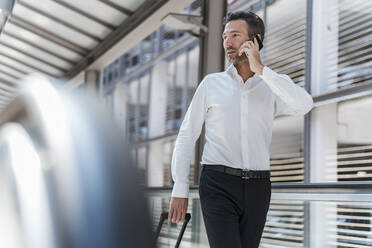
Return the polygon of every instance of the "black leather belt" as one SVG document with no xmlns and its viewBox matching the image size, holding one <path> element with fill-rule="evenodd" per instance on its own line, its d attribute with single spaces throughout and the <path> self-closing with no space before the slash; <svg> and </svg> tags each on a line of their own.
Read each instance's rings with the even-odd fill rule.
<svg viewBox="0 0 372 248">
<path fill-rule="evenodd" d="M 204 170 L 210 170 L 222 172 L 231 175 L 240 177 L 243 179 L 269 179 L 270 177 L 270 171 L 268 170 L 257 170 L 239 169 L 226 166 L 222 165 L 203 165 Z"/>
</svg>

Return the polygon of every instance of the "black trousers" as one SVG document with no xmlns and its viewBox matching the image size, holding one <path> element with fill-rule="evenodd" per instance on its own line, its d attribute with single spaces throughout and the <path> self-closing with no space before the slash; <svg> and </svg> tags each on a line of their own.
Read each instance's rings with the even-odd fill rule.
<svg viewBox="0 0 372 248">
<path fill-rule="evenodd" d="M 212 248 L 258 248 L 265 224 L 271 197 L 271 181 L 268 179 L 246 179 L 216 171 L 206 170 L 203 168 L 200 179 L 199 190 L 201 206 L 204 221 L 210 246 Z"/>
</svg>

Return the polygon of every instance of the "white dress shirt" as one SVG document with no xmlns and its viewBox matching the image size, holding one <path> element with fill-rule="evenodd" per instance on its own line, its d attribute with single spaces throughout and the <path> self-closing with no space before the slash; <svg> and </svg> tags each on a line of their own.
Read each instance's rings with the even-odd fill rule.
<svg viewBox="0 0 372 248">
<path fill-rule="evenodd" d="M 172 197 L 188 197 L 189 189 L 189 175 L 192 152 L 196 141 L 200 135 L 203 123 L 205 122 L 205 142 L 201 164 L 219 164 L 235 168 L 254 170 L 270 170 L 269 150 L 271 141 L 273 120 L 276 115 L 303 115 L 310 111 L 313 105 L 313 99 L 304 89 L 294 83 L 288 75 L 279 74 L 265 66 L 262 75 L 255 74 L 244 83 L 233 64 L 231 64 L 226 71 L 207 75 L 199 85 L 188 108 L 178 134 L 173 152 L 171 164 L 172 176 L 175 183 L 173 187 Z"/>
</svg>

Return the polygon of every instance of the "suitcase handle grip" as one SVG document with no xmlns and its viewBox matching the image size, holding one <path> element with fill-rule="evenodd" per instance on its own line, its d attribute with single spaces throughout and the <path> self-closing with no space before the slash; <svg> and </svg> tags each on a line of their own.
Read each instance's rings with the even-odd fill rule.
<svg viewBox="0 0 372 248">
<path fill-rule="evenodd" d="M 186 213 L 185 219 L 183 223 L 182 228 L 179 234 L 175 248 L 178 248 L 182 239 L 184 233 L 187 225 L 191 218 L 191 214 L 190 213 Z M 157 229 L 155 238 L 157 239 L 160 233 L 163 223 L 167 218 L 168 220 L 168 212 L 163 212 L 161 215 L 159 223 Z"/>
</svg>

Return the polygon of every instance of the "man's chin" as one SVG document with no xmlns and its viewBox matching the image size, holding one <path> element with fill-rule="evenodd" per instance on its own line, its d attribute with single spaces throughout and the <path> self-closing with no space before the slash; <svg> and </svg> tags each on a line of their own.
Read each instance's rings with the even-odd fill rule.
<svg viewBox="0 0 372 248">
<path fill-rule="evenodd" d="M 240 63 L 244 63 L 248 62 L 248 58 L 244 55 L 240 56 L 238 56 L 234 57 L 234 64 Z"/>
<path fill-rule="evenodd" d="M 229 63 L 234 64 L 240 63 L 242 62 L 246 62 L 248 61 L 247 57 L 243 55 L 241 56 L 230 56 L 226 55 L 226 57 L 229 62 Z"/>
<path fill-rule="evenodd" d="M 228 63 L 235 63 L 236 59 L 236 56 L 230 56 L 226 55 L 226 59 L 230 62 Z"/>
</svg>

